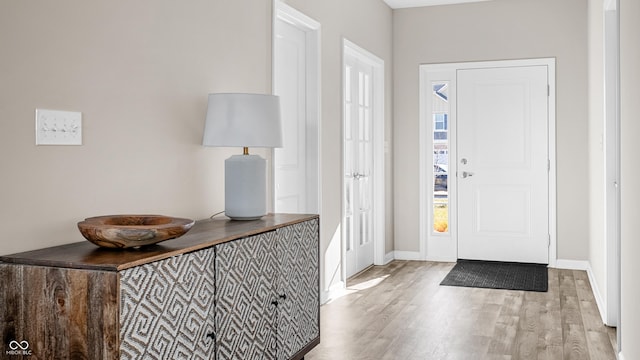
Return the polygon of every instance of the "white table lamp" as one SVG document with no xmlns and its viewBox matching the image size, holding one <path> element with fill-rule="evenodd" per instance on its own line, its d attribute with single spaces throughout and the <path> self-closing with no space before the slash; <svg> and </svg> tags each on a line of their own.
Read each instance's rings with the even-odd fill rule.
<svg viewBox="0 0 640 360">
<path fill-rule="evenodd" d="M 258 219 L 267 214 L 267 199 L 266 195 L 267 181 L 266 160 L 258 155 L 249 155 L 248 147 L 282 147 L 282 129 L 280 111 L 279 97 L 273 95 L 228 93 L 209 94 L 208 101 L 208 107 L 203 139 L 203 146 L 226 147 L 244 147 L 243 155 L 234 155 L 225 160 L 225 215 L 235 220 L 253 220 Z"/>
</svg>

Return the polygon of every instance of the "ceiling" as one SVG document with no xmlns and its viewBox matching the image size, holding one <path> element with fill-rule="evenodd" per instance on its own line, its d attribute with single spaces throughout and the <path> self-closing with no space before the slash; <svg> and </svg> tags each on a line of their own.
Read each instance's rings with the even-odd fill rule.
<svg viewBox="0 0 640 360">
<path fill-rule="evenodd" d="M 430 6 L 439 5 L 445 5 L 465 3 L 485 1 L 489 0 L 384 0 L 390 7 L 394 9 L 414 7 Z"/>
</svg>

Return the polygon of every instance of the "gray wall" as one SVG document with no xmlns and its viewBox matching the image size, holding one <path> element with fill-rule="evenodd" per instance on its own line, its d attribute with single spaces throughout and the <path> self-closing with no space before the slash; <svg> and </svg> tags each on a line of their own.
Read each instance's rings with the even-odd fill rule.
<svg viewBox="0 0 640 360">
<path fill-rule="evenodd" d="M 640 252 L 640 244 L 638 232 L 638 222 L 640 218 L 640 167 L 638 163 L 638 154 L 640 154 L 640 90 L 640 29 L 640 3 L 636 0 L 620 0 L 621 84 L 621 129 L 622 133 L 621 144 L 621 191 L 622 201 L 621 205 L 622 217 L 621 249 L 622 257 L 621 262 L 622 272 L 621 297 L 622 301 L 621 318 L 622 352 L 625 360 L 640 359 L 640 309 L 637 304 L 640 297 L 640 282 L 637 277 L 640 272 L 640 263 L 637 257 Z"/>
<path fill-rule="evenodd" d="M 394 107 L 395 227 L 395 249 L 405 251 L 419 251 L 418 157 L 419 97 L 418 68 L 420 64 L 550 57 L 556 57 L 557 115 L 557 188 L 558 258 L 583 260 L 588 257 L 588 180 L 587 144 L 588 138 L 587 105 L 587 0 L 496 0 L 479 3 L 398 10 L 394 12 Z"/>
<path fill-rule="evenodd" d="M 0 77 L 0 124 L 0 165 L 2 176 L 0 215 L 4 235 L 0 242 L 0 253 L 4 254 L 83 240 L 75 224 L 88 216 L 129 213 L 155 213 L 200 219 L 224 209 L 223 160 L 240 149 L 205 148 L 200 145 L 209 92 L 269 92 L 271 88 L 271 3 L 263 0 L 248 0 L 241 2 L 196 0 L 186 4 L 172 1 L 127 1 L 89 2 L 74 0 L 52 2 L 2 1 L 0 11 Z M 78 111 L 83 113 L 83 146 L 34 146 L 35 108 Z"/>
</svg>

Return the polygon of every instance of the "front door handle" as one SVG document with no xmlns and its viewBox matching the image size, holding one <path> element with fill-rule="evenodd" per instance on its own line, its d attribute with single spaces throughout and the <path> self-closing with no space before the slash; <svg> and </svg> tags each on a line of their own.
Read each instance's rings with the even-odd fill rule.
<svg viewBox="0 0 640 360">
<path fill-rule="evenodd" d="M 465 178 L 470 177 L 474 175 L 474 173 L 465 171 L 463 171 L 462 174 L 462 178 Z"/>
</svg>

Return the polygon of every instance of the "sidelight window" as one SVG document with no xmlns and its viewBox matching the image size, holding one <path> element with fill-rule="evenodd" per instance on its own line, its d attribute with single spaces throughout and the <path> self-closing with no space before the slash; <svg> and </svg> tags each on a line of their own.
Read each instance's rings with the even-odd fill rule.
<svg viewBox="0 0 640 360">
<path fill-rule="evenodd" d="M 449 82 L 435 82 L 432 84 L 433 94 L 432 92 L 433 144 L 433 216 L 432 220 L 433 226 L 433 231 L 437 233 L 447 233 L 449 224 L 449 198 L 448 187 L 449 143 L 448 129 L 449 131 L 449 117 L 450 107 L 448 98 Z"/>
</svg>

